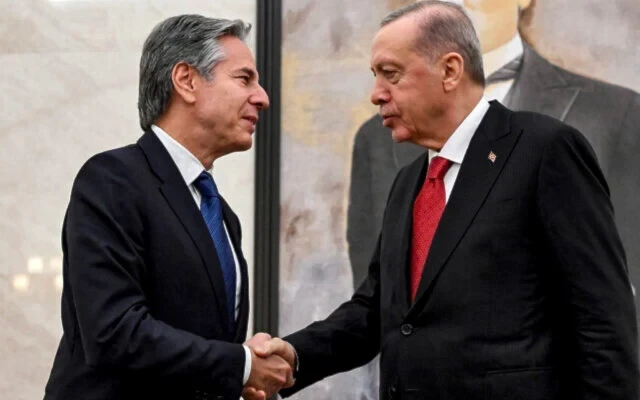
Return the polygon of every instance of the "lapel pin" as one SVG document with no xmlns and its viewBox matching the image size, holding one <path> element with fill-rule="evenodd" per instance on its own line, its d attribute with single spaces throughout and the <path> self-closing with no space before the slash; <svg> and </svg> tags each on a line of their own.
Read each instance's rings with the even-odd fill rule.
<svg viewBox="0 0 640 400">
<path fill-rule="evenodd" d="M 491 150 L 488 156 L 488 158 L 492 163 L 496 163 L 495 162 L 497 158 L 497 155 L 492 151 Z"/>
</svg>

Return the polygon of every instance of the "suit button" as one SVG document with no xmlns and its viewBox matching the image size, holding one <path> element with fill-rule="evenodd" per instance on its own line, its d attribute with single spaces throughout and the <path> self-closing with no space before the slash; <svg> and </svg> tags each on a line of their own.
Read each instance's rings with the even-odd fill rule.
<svg viewBox="0 0 640 400">
<path fill-rule="evenodd" d="M 401 333 L 405 336 L 409 336 L 412 334 L 413 330 L 413 326 L 410 324 L 403 324 L 401 327 Z"/>
</svg>

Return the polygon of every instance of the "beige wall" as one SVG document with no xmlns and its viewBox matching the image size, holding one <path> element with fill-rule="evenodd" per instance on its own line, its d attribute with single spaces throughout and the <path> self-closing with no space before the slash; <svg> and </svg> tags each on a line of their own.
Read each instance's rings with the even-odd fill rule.
<svg viewBox="0 0 640 400">
<path fill-rule="evenodd" d="M 60 313 L 60 230 L 73 178 L 84 161 L 96 152 L 135 142 L 141 134 L 137 118 L 137 70 L 142 43 L 154 24 L 169 16 L 182 13 L 198 13 L 210 16 L 245 19 L 255 25 L 255 0 L 97 0 L 0 0 L 0 161 L 0 255 L 0 399 L 41 399 L 61 330 Z M 253 183 L 254 153 L 250 151 L 220 160 L 218 182 L 222 192 L 238 213 L 243 225 L 245 255 L 251 268 L 253 257 Z M 248 43 L 252 49 L 255 43 L 255 31 Z"/>
</svg>

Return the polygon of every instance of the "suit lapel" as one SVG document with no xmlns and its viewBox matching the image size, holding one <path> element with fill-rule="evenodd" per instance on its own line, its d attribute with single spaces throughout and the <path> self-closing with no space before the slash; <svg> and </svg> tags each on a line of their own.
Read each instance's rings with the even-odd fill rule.
<svg viewBox="0 0 640 400">
<path fill-rule="evenodd" d="M 488 111 L 471 141 L 458 174 L 457 178 L 434 237 L 415 300 L 410 309 L 409 314 L 420 311 L 429 291 L 435 280 L 467 230 L 494 184 L 519 137 L 522 132 L 510 132 L 509 125 L 510 114 L 508 110 L 496 102 L 492 102 Z M 497 156 L 494 163 L 488 157 L 491 151 Z"/>
<path fill-rule="evenodd" d="M 241 236 L 240 227 L 237 216 L 233 212 L 227 202 L 221 197 L 222 206 L 225 224 L 229 233 L 232 245 L 237 258 L 240 269 L 240 280 L 241 284 L 240 295 L 240 300 L 238 316 L 235 326 L 236 330 L 234 334 L 234 342 L 244 342 L 247 331 L 249 308 L 248 285 L 248 268 L 242 252 L 241 243 Z"/>
<path fill-rule="evenodd" d="M 152 131 L 148 131 L 139 139 L 138 144 L 145 154 L 154 173 L 160 178 L 161 182 L 159 189 L 178 219 L 182 224 L 198 250 L 207 273 L 216 298 L 221 321 L 225 321 L 229 318 L 227 310 L 226 299 L 222 273 L 217 254 L 212 239 L 200 212 L 179 171 L 167 151 Z"/>
<path fill-rule="evenodd" d="M 571 85 L 555 67 L 539 55 L 529 46 L 525 44 L 521 70 L 516 79 L 504 102 L 510 109 L 520 111 L 531 111 L 541 113 L 555 118 L 564 121 L 566 117 L 582 89 L 581 87 Z"/>
<path fill-rule="evenodd" d="M 390 241 L 395 242 L 399 239 L 400 246 L 391 246 L 394 250 L 390 258 L 397 267 L 392 269 L 394 275 L 391 281 L 401 283 L 395 286 L 391 303 L 400 307 L 400 312 L 403 316 L 409 309 L 409 271 L 410 259 L 413 206 L 414 201 L 423 183 L 426 169 L 428 165 L 428 153 L 424 150 L 422 154 L 408 169 L 408 174 L 405 179 L 401 174 L 397 179 L 396 186 L 392 189 L 392 193 L 386 208 L 391 215 L 390 220 L 398 222 L 389 225 L 384 235 Z M 404 195 L 394 196 L 393 193 L 400 193 Z"/>
</svg>

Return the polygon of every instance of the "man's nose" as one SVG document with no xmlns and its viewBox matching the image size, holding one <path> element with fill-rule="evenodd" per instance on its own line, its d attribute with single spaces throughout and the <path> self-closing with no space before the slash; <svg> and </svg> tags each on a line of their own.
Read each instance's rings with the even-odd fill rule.
<svg viewBox="0 0 640 400">
<path fill-rule="evenodd" d="M 256 93 L 251 97 L 251 103 L 255 105 L 259 110 L 262 110 L 268 108 L 270 104 L 268 95 L 264 89 L 261 85 L 258 85 L 258 89 Z"/>
<path fill-rule="evenodd" d="M 380 85 L 381 84 L 376 83 L 373 89 L 370 97 L 370 101 L 375 105 L 380 105 L 384 104 L 388 102 L 390 98 L 388 91 Z"/>
</svg>

